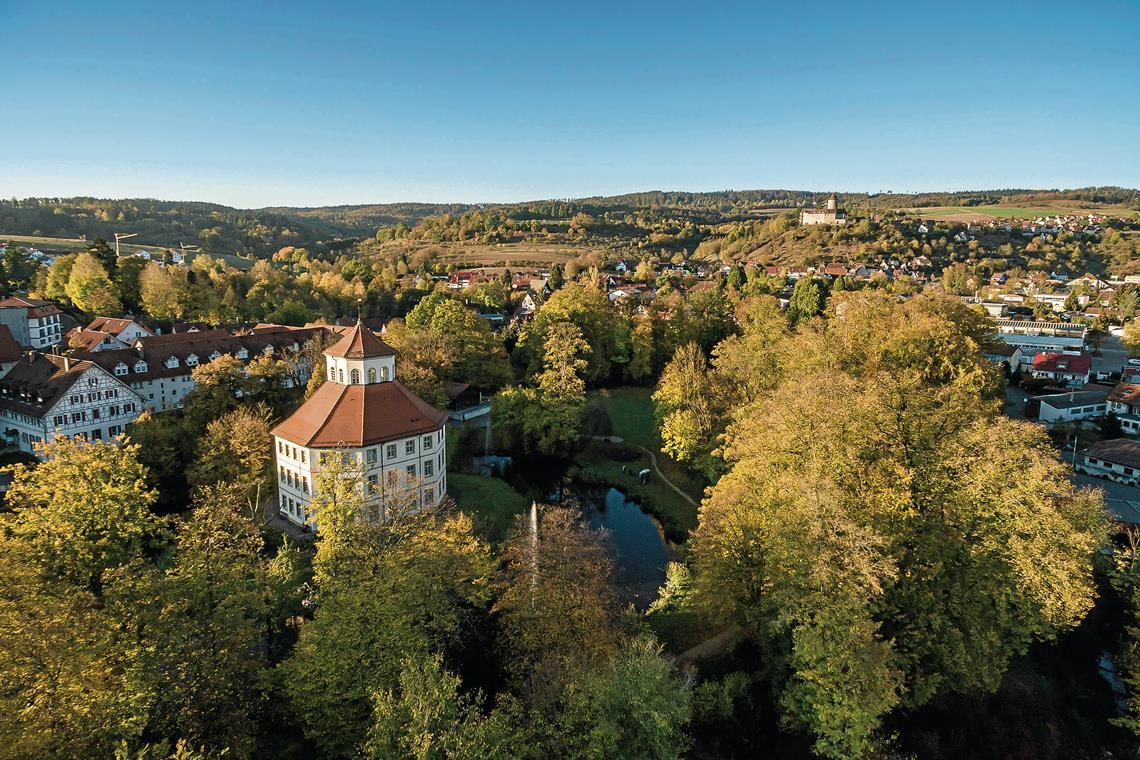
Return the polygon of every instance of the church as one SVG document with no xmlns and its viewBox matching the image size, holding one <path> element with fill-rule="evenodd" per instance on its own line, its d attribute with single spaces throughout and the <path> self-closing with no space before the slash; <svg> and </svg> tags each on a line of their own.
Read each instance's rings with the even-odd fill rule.
<svg viewBox="0 0 1140 760">
<path fill-rule="evenodd" d="M 396 374 L 396 351 L 359 322 L 325 352 L 327 381 L 289 417 L 272 430 L 275 446 L 280 514 L 298 526 L 313 522 L 309 507 L 316 488 L 317 476 L 327 457 L 334 456 L 363 473 L 366 519 L 385 519 L 385 501 L 399 498 L 402 504 L 412 498 L 421 506 L 436 506 L 446 494 L 446 413 L 431 406 L 398 381 Z"/>
</svg>

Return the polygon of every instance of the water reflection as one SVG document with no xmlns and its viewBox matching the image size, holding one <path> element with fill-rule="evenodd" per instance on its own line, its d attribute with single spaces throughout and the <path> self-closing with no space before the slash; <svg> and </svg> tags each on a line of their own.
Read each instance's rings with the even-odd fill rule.
<svg viewBox="0 0 1140 760">
<path fill-rule="evenodd" d="M 585 516 L 591 527 L 608 529 L 615 554 L 616 574 L 615 580 L 623 601 L 632 603 L 640 610 L 645 610 L 656 597 L 659 587 L 664 583 L 666 563 L 676 558 L 676 549 L 665 540 L 661 529 L 653 517 L 641 511 L 639 505 L 627 499 L 622 492 L 614 488 L 602 489 L 577 490 Z"/>
</svg>

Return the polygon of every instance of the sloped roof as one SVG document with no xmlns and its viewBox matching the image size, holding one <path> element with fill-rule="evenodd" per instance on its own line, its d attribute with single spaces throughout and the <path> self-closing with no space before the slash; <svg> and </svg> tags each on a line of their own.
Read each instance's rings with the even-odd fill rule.
<svg viewBox="0 0 1140 760">
<path fill-rule="evenodd" d="M 1140 443 L 1129 439 L 1112 439 L 1098 442 L 1090 446 L 1084 451 L 1084 455 L 1129 467 L 1140 469 Z"/>
<path fill-rule="evenodd" d="M 1035 355 L 1033 361 L 1033 370 L 1049 372 L 1064 372 L 1078 374 L 1087 374 L 1091 368 L 1091 357 L 1083 355 L 1076 355 L 1047 352 L 1040 352 Z"/>
<path fill-rule="evenodd" d="M 13 337 L 9 328 L 5 325 L 0 325 L 0 362 L 9 362 L 19 360 L 23 354 L 23 350 Z"/>
<path fill-rule="evenodd" d="M 31 352 L 28 357 L 17 362 L 0 381 L 0 408 L 14 410 L 39 419 L 63 396 L 88 369 L 95 366 L 90 362 L 54 355 Z"/>
<path fill-rule="evenodd" d="M 325 350 L 325 354 L 332 357 L 357 359 L 397 355 L 395 349 L 385 343 L 374 333 L 358 321 L 340 340 Z"/>
<path fill-rule="evenodd" d="M 145 325 L 130 319 L 103 317 L 95 317 L 85 330 L 92 331 L 106 332 L 117 336 L 133 324 L 150 334 L 155 335 L 154 331 Z"/>
<path fill-rule="evenodd" d="M 302 446 L 318 448 L 360 447 L 437 430 L 446 422 L 447 414 L 433 407 L 396 380 L 362 385 L 342 385 L 327 381 L 292 415 L 272 430 L 272 434 Z"/>
<path fill-rule="evenodd" d="M 125 347 L 125 344 L 112 333 L 103 331 L 88 329 L 79 329 L 77 328 L 69 333 L 67 337 L 68 345 L 74 348 L 85 351 L 95 351 L 100 344 L 109 339 L 120 347 Z"/>
</svg>

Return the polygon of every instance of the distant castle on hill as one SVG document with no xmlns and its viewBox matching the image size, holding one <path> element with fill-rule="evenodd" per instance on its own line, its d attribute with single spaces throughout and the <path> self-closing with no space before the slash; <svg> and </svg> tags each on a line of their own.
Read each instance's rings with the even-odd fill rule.
<svg viewBox="0 0 1140 760">
<path fill-rule="evenodd" d="M 826 207 L 822 209 L 818 208 L 801 210 L 800 221 L 802 225 L 843 225 L 847 223 L 847 215 L 845 210 L 838 208 L 837 196 L 833 193 L 827 199 Z"/>
</svg>

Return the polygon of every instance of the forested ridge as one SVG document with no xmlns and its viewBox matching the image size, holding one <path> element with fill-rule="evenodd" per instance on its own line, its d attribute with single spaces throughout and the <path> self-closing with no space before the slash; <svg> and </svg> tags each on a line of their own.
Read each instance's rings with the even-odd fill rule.
<svg viewBox="0 0 1140 760">
<path fill-rule="evenodd" d="M 39 198 L 0 200 L 0 234 L 112 239 L 114 232 L 137 232 L 136 242 L 158 246 L 198 245 L 208 253 L 267 257 L 285 245 L 302 246 L 315 251 L 345 251 L 362 238 L 491 243 L 556 240 L 574 245 L 599 246 L 614 250 L 692 252 L 702 240 L 722 237 L 725 225 L 763 218 L 785 211 L 821 205 L 830 193 L 792 190 L 730 190 L 704 193 L 653 191 L 614 196 L 501 204 L 390 203 L 304 208 L 283 207 L 237 209 L 213 203 L 162 201 L 153 199 Z M 895 210 L 936 206 L 969 207 L 1006 203 L 1038 204 L 1056 201 L 1109 204 L 1140 210 L 1140 191 L 1114 187 L 1065 190 L 1002 190 L 907 194 L 843 193 L 841 202 L 852 211 L 878 217 Z"/>
</svg>

